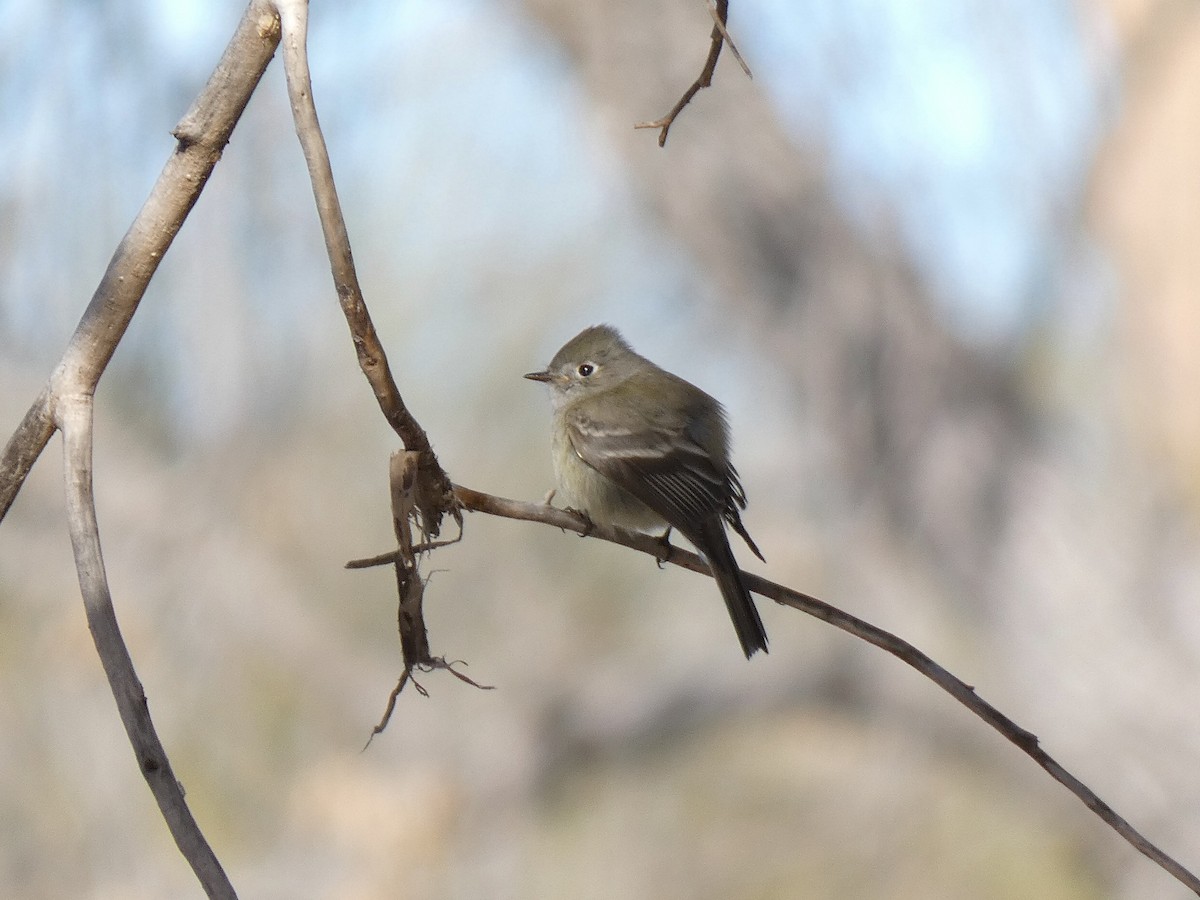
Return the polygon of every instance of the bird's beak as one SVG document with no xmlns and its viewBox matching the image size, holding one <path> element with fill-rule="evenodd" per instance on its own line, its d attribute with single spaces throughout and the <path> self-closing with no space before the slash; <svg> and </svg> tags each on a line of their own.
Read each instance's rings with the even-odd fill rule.
<svg viewBox="0 0 1200 900">
<path fill-rule="evenodd" d="M 524 378 L 544 383 L 548 383 L 554 380 L 555 378 L 554 374 L 549 371 L 539 371 L 525 374 Z"/>
</svg>

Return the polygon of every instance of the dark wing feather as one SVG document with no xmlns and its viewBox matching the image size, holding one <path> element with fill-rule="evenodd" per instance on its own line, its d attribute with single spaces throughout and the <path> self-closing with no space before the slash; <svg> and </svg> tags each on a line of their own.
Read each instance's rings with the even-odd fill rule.
<svg viewBox="0 0 1200 900">
<path fill-rule="evenodd" d="M 723 516 L 736 533 L 740 535 L 747 545 L 760 560 L 765 562 L 765 558 L 749 534 L 741 520 L 739 509 L 745 509 L 747 504 L 746 496 L 736 469 L 730 464 L 728 468 L 728 481 L 730 488 L 730 498 L 723 512 Z"/>
<path fill-rule="evenodd" d="M 619 485 L 661 515 L 666 521 L 686 534 L 700 523 L 716 514 L 724 514 L 732 499 L 728 473 L 720 472 L 702 447 L 686 435 L 666 430 L 632 430 L 597 423 L 585 417 L 576 417 L 568 425 L 572 446 L 584 462 Z"/>
<path fill-rule="evenodd" d="M 693 541 L 699 524 L 719 513 L 761 561 L 765 559 L 741 521 L 739 510 L 746 508 L 746 497 L 736 469 L 730 463 L 721 471 L 701 444 L 688 433 L 667 429 L 632 429 L 610 423 L 600 423 L 587 416 L 577 415 L 568 420 L 567 428 L 573 448 L 580 459 L 630 493 Z"/>
<path fill-rule="evenodd" d="M 576 416 L 567 425 L 574 451 L 585 462 L 650 507 L 691 541 L 708 561 L 723 597 L 747 659 L 758 650 L 767 651 L 767 638 L 760 616 L 744 583 L 719 517 L 723 517 L 746 541 L 755 554 L 762 558 L 742 523 L 737 509 L 745 504 L 744 492 L 732 465 L 720 472 L 704 449 L 687 435 L 662 429 L 636 432 Z"/>
</svg>

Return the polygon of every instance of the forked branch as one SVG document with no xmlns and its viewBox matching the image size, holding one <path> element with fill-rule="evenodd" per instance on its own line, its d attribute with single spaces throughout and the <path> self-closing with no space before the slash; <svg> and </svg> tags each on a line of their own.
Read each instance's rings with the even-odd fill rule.
<svg viewBox="0 0 1200 900">
<path fill-rule="evenodd" d="M 699 91 L 710 86 L 723 46 L 728 45 L 731 52 L 747 77 L 752 77 L 751 72 L 729 34 L 727 24 L 729 0 L 710 0 L 711 4 L 709 8 L 714 24 L 710 37 L 710 48 L 704 65 L 699 75 L 685 91 L 671 110 L 664 116 L 655 120 L 634 124 L 636 129 L 659 128 L 658 146 L 665 146 L 669 130 L 677 117 Z"/>
<path fill-rule="evenodd" d="M 146 698 L 121 634 L 105 572 L 92 488 L 93 396 L 99 381 L 135 313 L 151 279 L 215 167 L 244 108 L 273 55 L 279 36 L 278 20 L 269 1 L 252 0 L 207 85 L 173 132 L 177 144 L 149 195 L 114 254 L 53 374 L 8 442 L 0 459 L 0 521 L 4 517 L 32 468 L 56 430 L 63 432 L 68 522 L 82 597 L 91 634 L 139 766 L 179 847 L 209 897 L 235 898 L 233 887 L 191 813 L 149 715 Z"/>
</svg>

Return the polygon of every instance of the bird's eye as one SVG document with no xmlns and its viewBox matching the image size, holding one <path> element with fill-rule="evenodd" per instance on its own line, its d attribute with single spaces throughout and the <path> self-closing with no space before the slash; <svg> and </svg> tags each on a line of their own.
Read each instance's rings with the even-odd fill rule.
<svg viewBox="0 0 1200 900">
<path fill-rule="evenodd" d="M 580 364 L 577 369 L 578 374 L 582 377 L 589 377 L 595 370 L 594 364 L 589 363 Z"/>
</svg>

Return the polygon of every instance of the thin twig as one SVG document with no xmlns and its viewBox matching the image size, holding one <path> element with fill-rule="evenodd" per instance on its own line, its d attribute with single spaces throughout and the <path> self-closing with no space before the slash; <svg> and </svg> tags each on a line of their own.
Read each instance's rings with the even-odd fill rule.
<svg viewBox="0 0 1200 900">
<path fill-rule="evenodd" d="M 360 752 L 365 752 L 371 744 L 374 738 L 385 730 L 393 714 L 399 696 L 411 677 L 411 669 L 406 667 L 389 695 L 384 712 L 379 722 L 373 727 L 372 731 Z M 417 689 L 423 696 L 427 696 L 426 692 L 417 684 Z"/>
<path fill-rule="evenodd" d="M 393 714 L 399 697 L 408 683 L 412 683 L 417 692 L 423 697 L 429 697 L 429 691 L 415 679 L 412 673 L 416 671 L 428 672 L 436 670 L 445 670 L 459 680 L 479 690 L 494 690 L 496 686 L 479 683 L 453 667 L 457 665 L 468 665 L 464 660 L 448 661 L 443 657 L 429 657 L 426 661 L 418 665 L 405 667 L 395 686 L 390 692 L 383 715 L 373 729 L 362 749 L 363 752 L 369 747 L 375 737 L 385 731 Z"/>
<path fill-rule="evenodd" d="M 349 560 L 343 566 L 347 569 L 362 569 L 394 564 L 400 558 L 401 554 L 399 550 L 391 550 L 371 557 Z M 459 534 L 451 539 L 436 541 L 417 542 L 413 544 L 411 549 L 414 554 L 420 554 L 459 543 L 462 539 L 461 525 Z"/>
<path fill-rule="evenodd" d="M 714 27 L 720 31 L 722 38 L 748 79 L 753 79 L 753 75 L 728 31 L 725 22 L 714 0 L 708 4 L 710 15 L 714 22 Z"/>
<path fill-rule="evenodd" d="M 344 564 L 344 568 L 349 569 L 362 569 L 395 564 L 401 557 L 400 550 L 392 550 L 371 557 L 349 560 Z"/>
<path fill-rule="evenodd" d="M 403 441 L 405 448 L 421 454 L 416 500 L 425 533 L 436 538 L 445 513 L 460 518 L 449 480 L 433 451 L 426 433 L 406 407 L 388 365 L 385 350 L 375 330 L 358 281 L 345 222 L 338 199 L 328 153 L 315 108 L 306 50 L 308 4 L 303 0 L 275 0 L 282 25 L 284 67 L 296 131 L 307 163 L 338 298 L 348 325 L 362 371 L 369 382 L 385 418 Z"/>
<path fill-rule="evenodd" d="M 714 21 L 714 26 L 710 36 L 710 48 L 703 68 L 700 74 L 686 90 L 671 110 L 664 116 L 654 121 L 640 122 L 634 125 L 635 129 L 643 129 L 656 128 L 660 130 L 658 141 L 660 147 L 665 146 L 669 131 L 676 118 L 700 90 L 710 86 L 723 45 L 728 43 L 733 54 L 748 77 L 752 77 L 750 70 L 729 37 L 727 26 L 729 0 L 714 0 L 714 5 L 709 8 Z"/>
<path fill-rule="evenodd" d="M 743 577 L 749 589 L 781 604 L 793 607 L 883 649 L 926 676 L 1024 752 L 1135 848 L 1199 896 L 1200 880 L 1185 867 L 1154 845 L 1073 774 L 1040 748 L 1036 735 L 1021 727 L 979 696 L 973 687 L 950 673 L 926 654 L 899 637 L 840 610 L 816 598 L 743 571 Z M 456 485 L 455 491 L 465 510 L 526 521 L 533 521 L 629 547 L 694 572 L 709 574 L 709 568 L 700 556 L 678 547 L 671 547 L 665 555 L 663 543 L 656 537 L 584 520 L 573 512 L 540 504 L 505 499 Z"/>
</svg>

